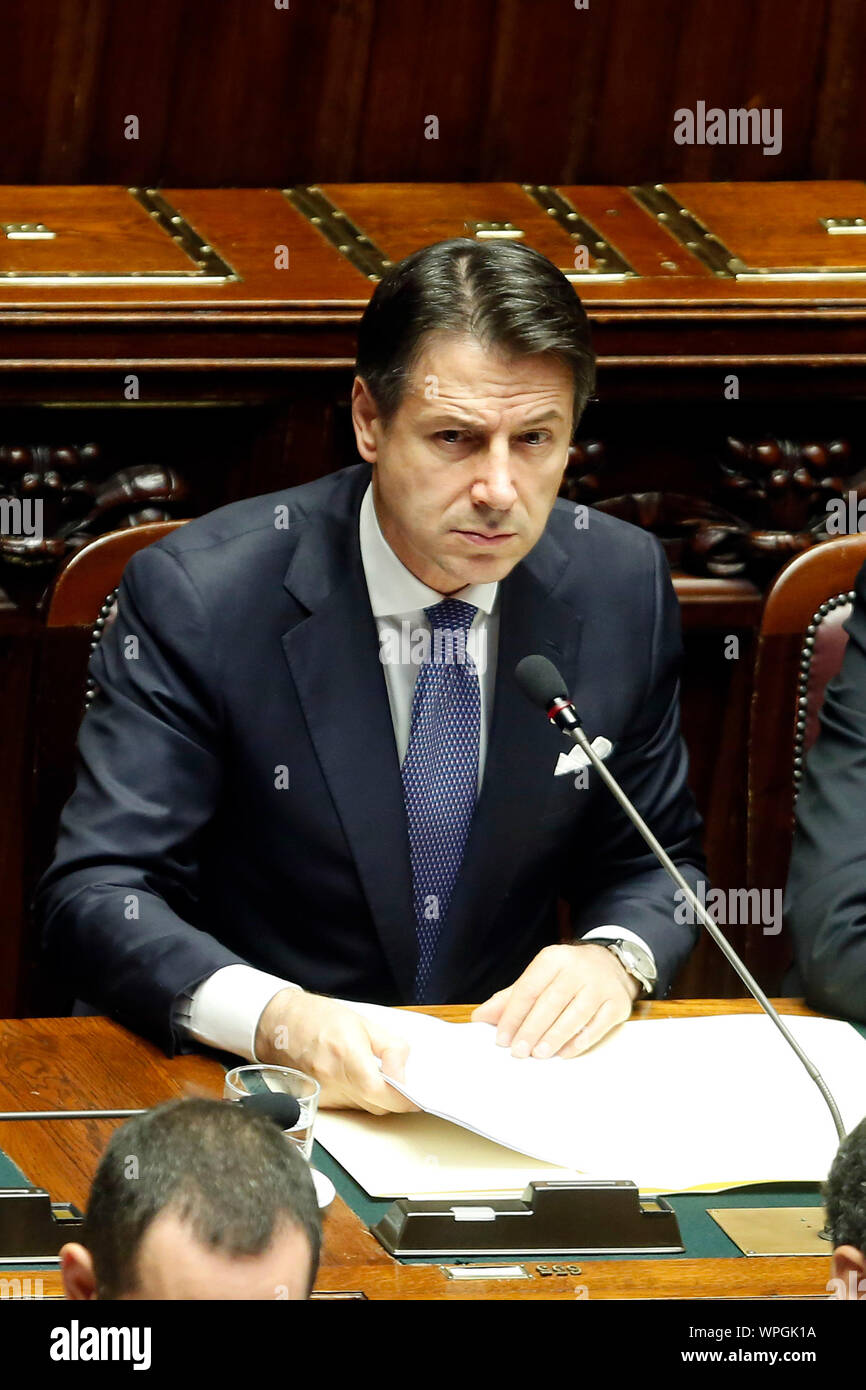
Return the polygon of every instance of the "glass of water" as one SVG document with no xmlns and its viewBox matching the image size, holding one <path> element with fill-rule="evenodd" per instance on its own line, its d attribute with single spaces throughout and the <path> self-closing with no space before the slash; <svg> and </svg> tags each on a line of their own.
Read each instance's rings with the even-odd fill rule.
<svg viewBox="0 0 866 1390">
<path fill-rule="evenodd" d="M 290 1095 L 297 1100 L 300 1110 L 298 1121 L 293 1127 L 284 1131 L 284 1135 L 299 1148 L 309 1163 L 311 1157 L 314 1125 L 320 1093 L 320 1085 L 313 1077 L 296 1070 L 276 1065 L 250 1064 L 233 1068 L 225 1074 L 224 1099 L 235 1101 L 252 1094 L 280 1093 Z"/>
</svg>

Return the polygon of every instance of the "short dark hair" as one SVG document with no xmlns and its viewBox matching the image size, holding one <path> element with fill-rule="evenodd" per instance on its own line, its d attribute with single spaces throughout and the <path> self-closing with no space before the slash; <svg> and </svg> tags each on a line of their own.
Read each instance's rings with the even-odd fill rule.
<svg viewBox="0 0 866 1390">
<path fill-rule="evenodd" d="M 305 1232 L 310 1248 L 309 1296 L 318 1270 L 321 1245 L 321 1221 L 311 1173 L 304 1157 L 269 1118 L 251 1114 L 239 1105 L 213 1099 L 172 1100 L 126 1122 L 111 1138 L 93 1180 L 80 1240 L 92 1256 L 98 1297 L 111 1300 L 138 1290 L 138 1258 L 141 1240 L 154 1219 L 167 1209 L 189 1224 L 197 1241 L 234 1257 L 264 1253 L 281 1223 L 288 1222 Z"/>
<path fill-rule="evenodd" d="M 571 369 L 574 385 L 572 434 L 595 387 L 595 360 L 587 317 L 580 299 L 565 275 L 537 250 L 518 242 L 482 242 L 464 236 L 438 242 L 416 251 L 387 270 L 372 295 L 360 322 L 355 371 L 366 383 L 387 426 L 402 401 L 426 335 L 437 330 L 473 336 L 487 349 L 499 350 L 509 358 L 546 353 Z"/>
<path fill-rule="evenodd" d="M 828 1223 L 833 1239 L 834 1248 L 850 1244 L 866 1256 L 866 1119 L 864 1119 L 840 1144 L 824 1189 L 824 1198 Z"/>
</svg>

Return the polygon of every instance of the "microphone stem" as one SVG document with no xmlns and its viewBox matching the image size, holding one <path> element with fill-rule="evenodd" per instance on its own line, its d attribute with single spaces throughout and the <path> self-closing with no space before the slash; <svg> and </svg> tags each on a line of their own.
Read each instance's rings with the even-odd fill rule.
<svg viewBox="0 0 866 1390">
<path fill-rule="evenodd" d="M 830 1111 L 840 1142 L 846 1138 L 846 1131 L 835 1101 L 826 1083 L 727 939 L 704 908 L 688 883 L 592 747 L 582 728 L 578 726 L 567 731 L 569 737 L 581 747 L 604 782 L 673 880 L 677 883 L 696 915 L 735 970 L 749 991 L 766 1012 L 794 1050 L 821 1093 Z"/>
<path fill-rule="evenodd" d="M 58 1119 L 85 1119 L 96 1120 L 134 1117 L 146 1113 L 140 1109 L 132 1110 L 80 1110 L 17 1112 L 0 1112 L 0 1122 L 7 1122 L 23 1120 L 42 1121 Z"/>
</svg>

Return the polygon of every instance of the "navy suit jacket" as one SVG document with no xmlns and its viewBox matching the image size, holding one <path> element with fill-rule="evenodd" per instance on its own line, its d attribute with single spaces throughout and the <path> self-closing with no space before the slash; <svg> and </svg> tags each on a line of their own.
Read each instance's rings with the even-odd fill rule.
<svg viewBox="0 0 866 1390">
<path fill-rule="evenodd" d="M 174 997 L 226 964 L 245 962 L 324 994 L 395 1004 L 411 1001 L 417 950 L 401 777 L 377 634 L 361 562 L 358 517 L 370 467 L 358 464 L 309 484 L 222 507 L 133 556 L 120 587 L 117 616 L 91 660 L 99 694 L 81 724 L 76 788 L 63 813 L 55 858 L 36 892 L 49 962 L 81 997 L 173 1052 L 170 1012 Z M 698 818 L 689 789 L 678 711 L 679 610 L 662 549 L 649 533 L 593 510 L 587 530 L 575 529 L 573 506 L 558 500 L 539 543 L 503 582 L 494 703 L 483 784 L 431 980 L 431 999 L 473 1003 L 512 983 L 542 947 L 558 940 L 557 896 L 571 900 L 575 935 L 611 923 L 638 931 L 655 953 L 662 996 L 694 943 L 695 928 L 677 921 L 674 887 L 593 772 L 582 790 L 570 775 L 553 777 L 558 754 L 572 747 L 518 689 L 513 668 L 528 653 L 548 655 L 566 677 L 586 730 L 615 742 L 609 765 L 691 883 L 703 873 Z M 289 529 L 275 526 L 275 507 L 289 509 Z"/>
</svg>

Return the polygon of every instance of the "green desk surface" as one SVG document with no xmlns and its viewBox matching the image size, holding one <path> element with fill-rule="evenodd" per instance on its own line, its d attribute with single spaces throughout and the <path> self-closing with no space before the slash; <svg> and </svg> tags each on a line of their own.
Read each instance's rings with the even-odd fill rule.
<svg viewBox="0 0 866 1390">
<path fill-rule="evenodd" d="M 0 1151 L 0 1187 L 14 1188 L 27 1187 L 31 1185 L 26 1177 L 10 1158 Z"/>
</svg>

